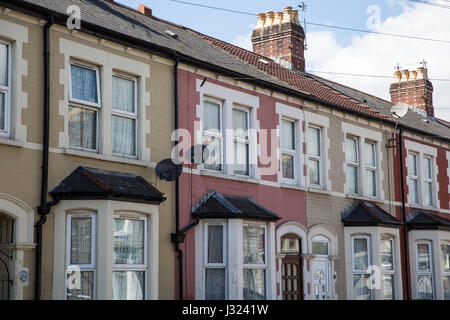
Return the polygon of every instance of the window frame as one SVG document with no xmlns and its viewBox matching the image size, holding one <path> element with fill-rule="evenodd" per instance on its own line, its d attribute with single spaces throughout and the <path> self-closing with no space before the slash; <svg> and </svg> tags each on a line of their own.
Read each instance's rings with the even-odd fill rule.
<svg viewBox="0 0 450 320">
<path fill-rule="evenodd" d="M 224 158 L 225 160 L 225 145 L 224 136 L 223 129 L 224 131 L 223 115 L 223 111 L 224 105 L 223 101 L 218 99 L 207 96 L 204 96 L 202 103 L 202 144 L 206 144 L 204 142 L 205 136 L 212 137 L 216 139 L 220 139 L 221 163 L 220 162 L 221 169 L 217 170 L 206 167 L 207 163 L 206 162 L 202 165 L 202 169 L 212 172 L 224 173 L 225 171 Z M 220 133 L 215 132 L 213 131 L 205 130 L 204 123 L 205 123 L 204 118 L 205 110 L 204 106 L 205 102 L 208 103 L 215 104 L 219 106 L 219 117 Z"/>
<path fill-rule="evenodd" d="M 143 295 L 142 300 L 146 300 L 147 296 L 148 284 L 148 272 L 149 274 L 148 265 L 148 218 L 144 215 L 129 213 L 118 213 L 113 215 L 113 230 L 112 228 L 113 238 L 110 240 L 114 241 L 114 227 L 115 219 L 134 220 L 140 221 L 144 221 L 144 237 L 143 241 L 144 245 L 144 264 L 114 264 L 114 242 L 112 245 L 112 260 L 111 269 L 113 274 L 116 271 L 144 272 L 144 282 Z M 111 289 L 112 298 L 113 296 L 113 292 L 112 294 L 113 286 Z M 113 280 L 114 276 L 112 276 L 111 281 Z"/>
<path fill-rule="evenodd" d="M 433 270 L 434 266 L 433 261 L 433 253 L 432 248 L 433 244 L 432 241 L 428 240 L 420 240 L 415 242 L 415 248 L 416 278 L 415 280 L 416 284 L 416 298 L 419 299 L 418 277 L 423 276 L 431 276 L 432 297 L 431 300 L 435 299 L 436 295 L 435 290 L 435 285 L 434 283 L 435 279 Z M 428 246 L 429 262 L 430 266 L 429 271 L 420 271 L 419 269 L 419 265 L 418 246 L 421 244 L 425 244 Z"/>
<path fill-rule="evenodd" d="M 234 167 L 235 163 L 233 158 L 233 166 L 232 174 L 235 175 L 245 177 L 250 177 L 251 173 L 250 166 L 250 130 L 251 126 L 250 119 L 250 112 L 251 110 L 249 108 L 238 105 L 233 105 L 231 112 L 231 116 L 233 117 L 233 111 L 235 110 L 243 112 L 245 112 L 247 117 L 247 138 L 245 139 L 236 137 L 234 133 L 235 129 L 233 124 L 233 133 L 232 137 L 233 145 L 233 153 L 234 151 L 234 143 L 243 144 L 247 146 L 248 153 L 247 156 L 247 169 L 248 173 L 247 175 L 243 175 L 238 173 L 235 173 Z"/>
<path fill-rule="evenodd" d="M 203 262 L 202 279 L 203 277 L 202 286 L 203 290 L 202 291 L 203 295 L 201 299 L 206 300 L 206 269 L 225 269 L 225 295 L 224 293 L 225 301 L 228 297 L 228 248 L 227 237 L 228 233 L 227 222 L 223 221 L 218 221 L 216 222 L 210 221 L 204 223 L 203 238 L 204 243 L 203 250 Z M 209 226 L 223 226 L 223 263 L 208 263 L 208 249 L 209 245 L 208 238 L 208 230 Z"/>
<path fill-rule="evenodd" d="M 351 236 L 351 247 L 352 253 L 351 251 L 352 265 L 352 285 L 354 298 L 356 299 L 355 293 L 354 280 L 354 276 L 357 275 L 363 276 L 362 275 L 370 276 L 370 272 L 367 271 L 369 270 L 359 270 L 355 269 L 355 258 L 354 243 L 355 239 L 365 239 L 367 243 L 367 263 L 368 267 L 371 266 L 371 256 L 372 252 L 371 247 L 371 236 L 369 235 L 353 235 L 355 236 Z M 373 300 L 373 289 L 368 288 L 370 296 L 369 300 Z"/>
<path fill-rule="evenodd" d="M 346 146 L 347 147 L 348 140 L 352 140 L 356 142 L 355 147 L 356 145 L 356 158 L 357 162 L 353 162 L 348 159 L 348 151 L 346 147 L 346 165 L 347 170 L 346 175 L 347 185 L 348 191 L 347 189 L 348 194 L 356 195 L 360 195 L 361 193 L 361 181 L 360 172 L 361 168 L 360 145 L 359 146 L 360 139 L 359 137 L 349 134 L 348 133 L 345 140 Z M 350 192 L 350 184 L 348 178 L 348 167 L 351 167 L 356 168 L 356 174 L 357 172 L 356 180 L 351 183 L 356 182 L 356 192 Z"/>
<path fill-rule="evenodd" d="M 450 276 L 450 270 L 446 271 L 445 272 L 444 266 L 444 262 L 441 257 L 441 280 L 443 283 L 445 277 L 449 278 Z M 450 241 L 446 240 L 442 240 L 440 244 L 440 249 L 442 253 L 442 247 L 444 246 L 448 246 L 450 249 Z M 442 282 L 443 298 L 445 299 L 445 290 L 444 285 Z"/>
<path fill-rule="evenodd" d="M 318 148 L 320 152 L 320 156 L 312 155 L 309 151 L 310 150 L 309 146 L 307 147 L 308 151 L 308 172 L 309 185 L 314 188 L 322 188 L 324 187 L 323 170 L 323 128 L 319 126 L 311 124 L 308 124 L 308 132 L 307 130 L 308 138 L 308 144 L 309 142 L 309 129 L 311 128 L 316 129 L 319 131 L 319 135 Z M 319 184 L 317 184 L 311 183 L 311 181 L 309 173 L 309 162 L 311 161 L 317 161 L 319 164 L 319 169 L 318 173 L 319 177 Z"/>
<path fill-rule="evenodd" d="M 64 299 L 67 300 L 67 275 L 69 267 L 74 267 L 79 268 L 81 272 L 85 271 L 94 273 L 93 288 L 93 295 L 92 300 L 96 300 L 96 292 L 97 288 L 96 277 L 97 274 L 96 269 L 96 251 L 97 243 L 96 226 L 97 228 L 96 222 L 97 214 L 92 212 L 86 211 L 80 211 L 78 210 L 67 213 L 66 218 L 66 254 L 65 259 L 66 259 L 64 276 L 65 275 L 64 295 Z M 72 242 L 71 231 L 71 223 L 73 217 L 80 218 L 91 218 L 91 264 L 70 264 Z"/>
<path fill-rule="evenodd" d="M 282 116 L 280 120 L 280 142 L 281 160 L 280 158 L 281 163 L 280 168 L 281 166 L 281 177 L 284 183 L 293 184 L 297 184 L 297 159 L 298 161 L 297 152 L 297 147 L 298 149 L 297 143 L 298 139 L 297 138 L 297 132 L 298 120 L 297 120 Z M 293 123 L 293 136 L 294 142 L 293 140 L 294 149 L 287 149 L 282 146 L 282 141 L 283 137 L 281 135 L 283 131 L 282 126 L 283 121 L 287 121 Z M 293 157 L 293 179 L 284 177 L 283 170 L 283 156 L 285 154 Z"/>
<path fill-rule="evenodd" d="M 313 256 L 324 257 L 329 257 L 330 255 L 330 251 L 331 241 L 326 237 L 322 235 L 317 235 L 312 238 L 311 239 L 311 254 L 315 255 Z M 312 249 L 313 242 L 327 243 L 327 253 L 326 255 L 322 254 L 318 254 L 313 252 L 313 247 Z"/>
<path fill-rule="evenodd" d="M 367 180 L 366 178 L 366 185 L 365 187 L 366 191 L 366 196 L 372 198 L 377 198 L 379 197 L 379 193 L 378 172 L 378 165 L 377 146 L 378 146 L 376 141 L 369 140 L 365 140 L 364 144 L 365 146 L 370 145 L 373 147 L 374 162 L 374 166 L 372 166 L 367 163 L 368 156 L 366 153 L 365 157 L 366 161 L 365 166 L 365 172 L 369 171 L 375 174 L 375 186 L 374 184 L 373 188 L 375 191 L 375 195 L 368 195 Z"/>
<path fill-rule="evenodd" d="M 0 138 L 8 138 L 11 133 L 11 91 L 12 83 L 11 79 L 12 73 L 12 57 L 11 50 L 12 52 L 12 47 L 10 42 L 2 39 L 0 39 L 0 44 L 6 45 L 7 51 L 6 71 L 7 73 L 7 86 L 0 86 L 0 93 L 3 93 L 5 95 L 4 104 L 4 124 L 5 128 L 2 130 L 0 130 Z"/>
<path fill-rule="evenodd" d="M 430 167 L 429 166 L 430 174 L 430 178 L 425 177 L 427 176 L 425 170 L 425 166 L 424 164 L 422 170 L 422 174 L 423 180 L 422 178 L 423 198 L 423 205 L 427 207 L 433 208 L 434 206 L 435 201 L 434 192 L 434 181 L 433 177 L 434 177 L 433 157 L 428 155 L 424 155 L 423 158 L 423 162 L 429 161 Z M 430 196 L 431 204 L 425 203 L 427 188 L 425 187 L 428 183 L 431 187 L 431 192 Z"/>
<path fill-rule="evenodd" d="M 393 276 L 392 289 L 392 300 L 395 300 L 396 296 L 396 284 L 395 280 L 396 276 L 396 271 L 395 264 L 396 266 L 395 248 L 395 244 L 394 237 L 390 236 L 382 236 L 380 239 L 380 266 L 381 276 L 386 275 Z M 392 264 L 392 268 L 391 270 L 387 270 L 383 269 L 382 264 L 381 266 L 382 260 L 381 241 L 390 241 L 391 243 Z M 384 290 L 382 290 L 381 293 L 384 299 Z M 383 288 L 383 279 L 381 279 L 381 284 Z"/>
<path fill-rule="evenodd" d="M 138 145 L 139 147 L 138 138 L 138 131 L 139 133 L 138 127 L 139 123 L 138 122 L 139 115 L 138 108 L 138 78 L 136 77 L 117 72 L 113 72 L 112 77 L 113 79 L 114 77 L 134 82 L 134 100 L 135 112 L 133 113 L 115 109 L 114 108 L 113 104 L 111 104 L 111 125 L 112 123 L 112 117 L 114 116 L 131 119 L 135 121 L 135 155 L 120 154 L 112 152 L 112 155 L 117 156 L 134 159 L 138 159 Z M 111 148 L 113 144 L 113 136 L 111 132 Z M 112 87 L 112 81 L 111 84 Z"/>
<path fill-rule="evenodd" d="M 407 179 L 407 183 L 409 192 L 408 197 L 408 203 L 411 204 L 418 205 L 421 203 L 420 198 L 420 185 L 419 170 L 420 172 L 419 165 L 419 154 L 415 152 L 408 152 L 407 159 L 408 159 L 407 164 L 408 162 Z M 415 182 L 417 186 L 416 190 L 416 194 L 415 197 L 417 201 L 412 203 L 411 198 L 411 189 L 409 185 L 410 180 Z M 408 157 L 413 156 L 415 160 L 415 175 L 411 175 L 409 165 L 410 165 Z"/>
</svg>

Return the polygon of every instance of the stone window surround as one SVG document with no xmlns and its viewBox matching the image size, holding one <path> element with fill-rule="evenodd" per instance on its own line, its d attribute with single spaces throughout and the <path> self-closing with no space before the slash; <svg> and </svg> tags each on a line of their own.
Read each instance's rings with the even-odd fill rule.
<svg viewBox="0 0 450 320">
<path fill-rule="evenodd" d="M 79 212 L 87 212 L 96 214 L 96 237 L 97 241 L 96 246 L 96 300 L 112 300 L 113 246 L 113 220 L 116 215 L 138 215 L 147 217 L 147 243 L 146 300 L 154 300 L 158 299 L 158 295 L 159 239 L 159 208 L 157 205 L 107 200 L 63 200 L 54 207 L 54 250 L 53 273 L 53 294 L 52 299 L 57 300 L 63 300 L 65 296 L 65 286 L 66 282 L 65 277 L 66 263 L 67 215 Z"/>
</svg>

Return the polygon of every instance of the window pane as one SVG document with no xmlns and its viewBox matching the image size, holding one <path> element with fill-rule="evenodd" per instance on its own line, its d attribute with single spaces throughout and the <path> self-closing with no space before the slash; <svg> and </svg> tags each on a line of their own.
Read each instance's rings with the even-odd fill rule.
<svg viewBox="0 0 450 320">
<path fill-rule="evenodd" d="M 355 300 L 370 300 L 371 298 L 371 291 L 368 286 L 369 279 L 369 275 L 355 275 L 357 274 L 353 275 L 354 289 L 354 296 Z"/>
<path fill-rule="evenodd" d="M 125 264 L 132 265 L 130 264 L 143 265 L 144 263 L 144 252 L 145 246 L 144 241 L 145 225 L 145 221 L 141 220 L 134 220 L 118 218 L 114 218 L 114 245 L 113 264 Z"/>
<path fill-rule="evenodd" d="M 393 300 L 395 297 L 394 286 L 395 288 L 394 279 L 394 275 L 390 274 L 386 275 L 387 274 L 383 274 L 382 277 L 382 281 L 383 295 L 385 300 Z"/>
<path fill-rule="evenodd" d="M 433 204 L 433 190 L 432 183 L 425 183 L 424 186 L 425 199 L 425 203 L 423 203 L 427 206 L 432 206 Z"/>
<path fill-rule="evenodd" d="M 265 270 L 244 269 L 243 298 L 245 300 L 266 300 L 265 287 Z"/>
<path fill-rule="evenodd" d="M 366 170 L 366 181 L 367 195 L 372 197 L 376 197 L 377 196 L 376 171 Z"/>
<path fill-rule="evenodd" d="M 441 256 L 442 266 L 443 272 L 450 272 L 450 245 L 448 244 L 445 244 L 441 245 Z"/>
<path fill-rule="evenodd" d="M 358 163 L 358 148 L 357 139 L 353 138 L 347 138 L 346 142 L 347 146 L 347 161 L 350 162 L 354 163 Z"/>
<path fill-rule="evenodd" d="M 6 96 L 5 94 L 0 92 L 0 130 L 5 130 L 6 128 L 6 102 Z"/>
<path fill-rule="evenodd" d="M 225 284 L 226 280 L 225 275 L 225 269 L 205 269 L 205 300 L 225 300 Z"/>
<path fill-rule="evenodd" d="M 366 165 L 372 167 L 376 167 L 376 161 L 375 144 L 373 143 L 367 143 L 365 144 L 366 148 Z"/>
<path fill-rule="evenodd" d="M 444 276 L 443 279 L 443 284 L 444 296 L 444 300 L 450 300 L 450 276 Z"/>
<path fill-rule="evenodd" d="M 72 98 L 88 102 L 98 103 L 97 80 L 97 73 L 95 70 L 89 69 L 74 65 L 71 65 L 72 94 Z"/>
<path fill-rule="evenodd" d="M 246 139 L 248 138 L 248 113 L 244 111 L 233 109 L 232 113 L 233 121 L 234 136 L 239 138 Z"/>
<path fill-rule="evenodd" d="M 298 239 L 283 238 L 281 242 L 282 249 L 281 247 L 282 254 L 283 253 L 299 253 L 300 251 L 300 240 Z"/>
<path fill-rule="evenodd" d="M 321 150 L 320 146 L 321 142 L 321 131 L 319 128 L 309 127 L 308 130 L 308 153 L 311 155 L 317 156 L 321 156 Z"/>
<path fill-rule="evenodd" d="M 248 152 L 249 152 L 248 144 L 235 142 L 234 145 L 234 166 L 233 170 L 235 174 L 244 175 L 248 175 L 249 173 L 249 167 L 248 162 L 249 156 Z"/>
<path fill-rule="evenodd" d="M 86 265 L 91 264 L 92 233 L 92 219 L 89 217 L 81 218 L 71 217 L 71 232 L 70 265 Z"/>
<path fill-rule="evenodd" d="M 204 168 L 207 169 L 211 170 L 220 171 L 222 170 L 222 154 L 221 152 L 222 148 L 221 143 L 221 139 L 219 138 L 214 137 L 210 136 L 204 136 L 203 141 L 204 144 L 208 146 L 209 156 L 204 165 Z"/>
<path fill-rule="evenodd" d="M 418 203 L 418 181 L 413 179 L 408 179 L 409 197 L 409 203 Z"/>
<path fill-rule="evenodd" d="M 223 226 L 219 226 L 209 225 L 208 228 L 208 263 L 224 263 L 223 254 Z"/>
<path fill-rule="evenodd" d="M 408 154 L 408 175 L 413 176 L 417 176 L 417 156 L 414 154 Z"/>
<path fill-rule="evenodd" d="M 381 256 L 381 266 L 382 270 L 394 270 L 393 259 L 393 251 L 392 240 L 388 239 L 382 239 L 381 242 L 380 246 Z"/>
<path fill-rule="evenodd" d="M 135 103 L 136 99 L 135 94 L 135 83 L 134 81 L 121 78 L 117 77 L 113 77 L 112 82 L 112 108 L 118 110 L 129 112 L 131 113 L 135 113 Z"/>
<path fill-rule="evenodd" d="M 283 177 L 287 179 L 294 179 L 294 158 L 292 155 L 284 154 L 282 156 L 282 165 Z"/>
<path fill-rule="evenodd" d="M 433 298 L 432 277 L 433 276 L 418 276 L 417 279 L 417 283 L 418 299 L 421 300 L 432 300 Z"/>
<path fill-rule="evenodd" d="M 328 255 L 328 242 L 320 241 L 313 241 L 312 244 L 312 254 L 321 255 Z"/>
<path fill-rule="evenodd" d="M 368 259 L 368 243 L 367 239 L 363 238 L 357 238 L 355 239 L 354 240 L 354 270 L 358 270 L 365 271 L 367 270 L 369 264 Z"/>
<path fill-rule="evenodd" d="M 430 258 L 429 245 L 427 244 L 417 244 L 417 252 L 418 258 L 417 256 L 418 264 L 418 270 L 422 272 L 426 272 L 431 270 L 430 267 Z"/>
<path fill-rule="evenodd" d="M 113 271 L 113 280 L 112 278 L 113 285 L 112 292 L 113 300 L 144 300 L 145 280 L 145 271 Z"/>
<path fill-rule="evenodd" d="M 431 159 L 429 158 L 424 158 L 424 178 L 427 179 L 432 179 L 432 170 Z"/>
<path fill-rule="evenodd" d="M 1 44 L 0 42 L 0 85 L 5 87 L 8 86 L 8 46 L 5 44 Z"/>
<path fill-rule="evenodd" d="M 265 232 L 264 228 L 254 227 L 243 227 L 243 256 L 244 254 L 243 263 L 246 264 L 265 264 Z"/>
<path fill-rule="evenodd" d="M 207 130 L 216 132 L 220 132 L 221 125 L 220 124 L 220 105 L 208 102 L 204 102 L 204 107 L 203 120 L 204 130 L 207 131 Z"/>
<path fill-rule="evenodd" d="M 77 147 L 82 148 L 96 150 L 96 134 L 97 130 L 96 123 L 97 121 L 96 112 L 90 110 L 69 106 L 69 121 L 68 125 L 69 129 L 69 145 L 73 147 Z"/>
<path fill-rule="evenodd" d="M 94 300 L 94 271 L 67 271 L 67 300 Z"/>
<path fill-rule="evenodd" d="M 357 167 L 349 166 L 347 168 L 347 180 L 349 191 L 349 193 L 353 193 L 356 194 L 359 192 L 358 179 L 358 169 Z"/>
<path fill-rule="evenodd" d="M 314 185 L 320 185 L 320 161 L 310 159 L 309 162 L 309 167 L 308 171 L 309 173 L 310 183 Z"/>
<path fill-rule="evenodd" d="M 112 115 L 112 122 L 111 126 L 112 132 L 112 143 L 113 153 L 123 155 L 132 156 L 136 156 L 136 120 L 134 119 Z"/>
<path fill-rule="evenodd" d="M 281 122 L 281 142 L 282 148 L 286 149 L 295 150 L 295 123 L 291 121 L 283 120 Z"/>
</svg>

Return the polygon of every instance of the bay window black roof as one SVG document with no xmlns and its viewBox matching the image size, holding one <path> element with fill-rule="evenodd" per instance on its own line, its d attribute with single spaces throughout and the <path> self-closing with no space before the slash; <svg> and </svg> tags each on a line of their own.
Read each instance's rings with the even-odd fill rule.
<svg viewBox="0 0 450 320">
<path fill-rule="evenodd" d="M 342 221 L 345 226 L 371 226 L 394 227 L 400 227 L 402 224 L 402 222 L 398 220 L 390 214 L 380 207 L 372 202 L 366 201 L 356 200 L 350 208 L 342 213 Z"/>
<path fill-rule="evenodd" d="M 258 204 L 250 196 L 238 196 L 226 195 L 215 192 L 209 192 L 200 202 L 197 207 L 193 210 L 192 214 L 194 218 L 211 218 L 234 219 L 246 219 L 268 221 L 276 221 L 280 219 L 278 215 Z"/>
<path fill-rule="evenodd" d="M 409 231 L 410 230 L 443 230 L 450 231 L 450 220 L 442 217 L 430 211 L 419 210 L 412 213 L 406 218 Z"/>
<path fill-rule="evenodd" d="M 166 199 L 161 192 L 143 178 L 134 174 L 120 172 L 108 171 L 80 166 L 75 170 L 50 192 L 55 200 L 90 200 L 94 199 L 123 201 L 130 202 L 155 204 L 159 204 Z"/>
</svg>

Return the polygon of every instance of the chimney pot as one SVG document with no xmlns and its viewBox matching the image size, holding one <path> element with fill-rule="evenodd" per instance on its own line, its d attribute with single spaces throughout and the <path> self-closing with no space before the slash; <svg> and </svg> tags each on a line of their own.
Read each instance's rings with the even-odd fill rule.
<svg viewBox="0 0 450 320">
<path fill-rule="evenodd" d="M 423 79 L 428 80 L 427 71 L 428 70 L 423 67 L 419 67 L 417 70 L 418 75 L 417 79 Z"/>
<path fill-rule="evenodd" d="M 296 24 L 300 25 L 299 19 L 299 15 L 298 10 L 293 10 L 292 13 L 292 22 Z"/>
<path fill-rule="evenodd" d="M 408 81 L 409 79 L 409 71 L 407 70 L 402 70 L 402 80 L 404 81 Z"/>
<path fill-rule="evenodd" d="M 265 15 L 264 13 L 258 13 L 257 16 L 257 24 L 256 29 L 260 29 L 264 27 L 265 21 L 266 20 Z"/>
<path fill-rule="evenodd" d="M 289 7 L 285 7 L 284 10 L 283 18 L 283 22 L 291 22 L 292 20 L 292 7 L 288 6 Z"/>
<path fill-rule="evenodd" d="M 268 27 L 272 25 L 273 25 L 274 19 L 274 13 L 273 11 L 269 11 L 265 14 L 266 20 L 264 27 Z"/>
<path fill-rule="evenodd" d="M 418 75 L 417 71 L 410 71 L 410 76 L 411 80 L 416 80 L 417 78 L 417 73 Z"/>
<path fill-rule="evenodd" d="M 283 21 L 283 12 L 278 12 L 274 14 L 276 15 L 275 16 L 273 24 L 276 25 L 278 25 L 282 23 Z"/>
<path fill-rule="evenodd" d="M 400 71 L 395 71 L 394 74 L 395 79 L 399 82 L 401 82 L 402 76 L 402 72 Z"/>
<path fill-rule="evenodd" d="M 138 11 L 142 14 L 150 17 L 152 16 L 152 12 L 151 8 L 148 7 L 142 4 L 141 4 L 138 9 Z"/>
</svg>

